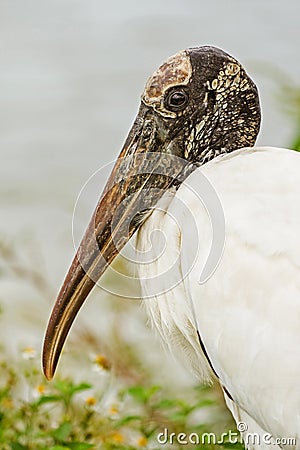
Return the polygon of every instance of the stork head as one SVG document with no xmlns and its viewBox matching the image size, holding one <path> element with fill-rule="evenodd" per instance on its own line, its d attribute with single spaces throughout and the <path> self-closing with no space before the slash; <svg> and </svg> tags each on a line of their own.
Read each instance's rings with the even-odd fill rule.
<svg viewBox="0 0 300 450">
<path fill-rule="evenodd" d="M 240 148 L 254 145 L 260 126 L 260 111 L 258 93 L 255 85 L 238 61 L 223 51 L 214 47 L 189 48 L 171 57 L 155 71 L 148 81 L 142 95 L 139 111 L 115 165 L 59 293 L 49 321 L 44 343 L 43 364 L 45 374 L 48 379 L 53 377 L 61 351 L 70 328 L 79 310 L 92 288 L 121 249 L 147 217 L 147 212 L 153 208 L 166 190 L 177 187 L 195 168 L 222 153 L 227 153 Z"/>
</svg>

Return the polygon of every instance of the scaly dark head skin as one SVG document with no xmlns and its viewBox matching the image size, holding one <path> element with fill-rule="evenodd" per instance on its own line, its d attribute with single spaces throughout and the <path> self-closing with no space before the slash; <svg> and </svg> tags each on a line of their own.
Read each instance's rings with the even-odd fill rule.
<svg viewBox="0 0 300 450">
<path fill-rule="evenodd" d="M 49 321 L 44 343 L 43 362 L 44 373 L 49 380 L 53 377 L 63 345 L 76 315 L 92 288 L 118 253 L 147 217 L 147 212 L 153 208 L 166 190 L 176 188 L 195 168 L 222 153 L 227 153 L 240 148 L 254 145 L 260 126 L 260 110 L 257 88 L 237 60 L 221 50 L 213 47 L 198 47 L 179 52 L 161 65 L 148 81 L 142 96 L 138 114 L 101 197 L 60 291 Z"/>
</svg>

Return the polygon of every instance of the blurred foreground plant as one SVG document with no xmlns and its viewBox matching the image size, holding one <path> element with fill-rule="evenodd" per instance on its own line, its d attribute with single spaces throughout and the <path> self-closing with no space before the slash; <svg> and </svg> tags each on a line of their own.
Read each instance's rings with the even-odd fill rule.
<svg viewBox="0 0 300 450">
<path fill-rule="evenodd" d="M 300 87 L 289 83 L 283 83 L 279 96 L 280 102 L 283 106 L 283 110 L 287 112 L 288 115 L 292 118 L 295 125 L 295 133 L 291 143 L 291 148 L 300 151 Z"/>
<path fill-rule="evenodd" d="M 34 357 L 27 359 L 26 363 L 20 359 L 20 364 L 12 368 L 6 361 L 5 355 L 3 352 L 0 363 L 1 378 L 0 385 L 0 450 L 83 450 L 87 449 L 122 450 L 171 448 L 178 449 L 179 445 L 175 439 L 172 445 L 161 446 L 157 440 L 158 433 L 165 429 L 170 433 L 202 434 L 206 432 L 213 432 L 219 435 L 228 427 L 233 425 L 223 413 L 219 405 L 219 392 L 208 388 L 193 388 L 191 401 L 186 394 L 183 399 L 179 396 L 171 396 L 158 386 L 131 385 L 118 387 L 114 403 L 106 404 L 107 392 L 98 392 L 90 383 L 84 382 L 75 383 L 72 379 L 57 379 L 51 383 L 45 381 Z M 209 444 L 200 447 L 205 449 L 224 448 L 232 448 L 232 444 L 217 445 Z M 216 423 L 211 422 L 211 417 L 206 424 L 203 416 L 208 418 L 212 414 Z M 195 445 L 185 445 L 185 448 L 195 448 Z M 243 448 L 239 443 L 234 448 Z M 24 400 L 24 392 L 29 394 Z"/>
</svg>

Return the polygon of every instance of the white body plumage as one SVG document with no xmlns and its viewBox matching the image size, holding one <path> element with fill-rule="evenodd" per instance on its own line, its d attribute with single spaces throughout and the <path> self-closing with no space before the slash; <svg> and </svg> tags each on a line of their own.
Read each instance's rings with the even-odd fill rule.
<svg viewBox="0 0 300 450">
<path fill-rule="evenodd" d="M 282 446 L 273 444 L 271 448 L 300 449 L 300 360 L 299 356 L 300 324 L 300 154 L 291 150 L 267 148 L 240 149 L 211 161 L 192 173 L 176 193 L 175 198 L 186 205 L 193 214 L 200 242 L 194 242 L 189 232 L 190 224 L 185 215 L 176 209 L 178 203 L 171 199 L 165 211 L 155 210 L 138 232 L 138 249 L 147 252 L 153 231 L 158 229 L 167 242 L 165 251 L 151 263 L 139 265 L 142 293 L 145 298 L 154 291 L 149 279 L 164 273 L 174 260 L 173 276 L 180 282 L 171 289 L 164 285 L 164 276 L 159 278 L 161 285 L 157 289 L 163 293 L 147 299 L 145 303 L 153 322 L 172 351 L 179 353 L 200 379 L 207 380 L 214 374 L 201 348 L 197 333 L 198 329 L 210 361 L 222 384 L 230 394 L 233 402 L 225 392 L 225 399 L 237 422 L 244 421 L 248 427 L 247 432 L 270 433 L 274 439 L 281 439 Z M 199 277 L 208 256 L 212 238 L 211 225 L 205 208 L 187 185 L 197 190 L 197 177 L 203 173 L 211 183 L 220 199 L 224 211 L 226 240 L 223 255 L 215 272 L 205 284 L 199 284 Z M 186 277 L 181 279 L 183 267 L 190 263 L 190 255 L 199 244 L 195 263 Z M 262 441 L 259 445 L 249 444 L 247 448 L 260 449 L 271 447 Z M 284 438 L 296 438 L 296 445 L 291 441 L 285 446 Z M 185 238 L 186 244 L 181 251 L 180 244 Z M 159 238 L 151 241 L 154 246 L 159 243 Z"/>
</svg>

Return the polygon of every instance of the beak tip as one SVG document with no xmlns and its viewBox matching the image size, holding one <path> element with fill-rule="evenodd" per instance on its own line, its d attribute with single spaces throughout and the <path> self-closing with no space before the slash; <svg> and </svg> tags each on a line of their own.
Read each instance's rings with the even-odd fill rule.
<svg viewBox="0 0 300 450">
<path fill-rule="evenodd" d="M 44 345 L 42 356 L 42 366 L 44 374 L 47 380 L 50 381 L 54 376 L 56 368 L 57 363 L 53 358 L 53 354 L 51 354 L 51 347 L 49 348 L 47 344 L 48 340 L 46 339 L 45 338 Z"/>
<path fill-rule="evenodd" d="M 48 381 L 51 381 L 53 379 L 55 371 L 55 367 L 54 369 L 48 362 L 43 359 L 43 371 L 45 376 Z"/>
<path fill-rule="evenodd" d="M 53 377 L 52 378 L 51 374 L 48 374 L 44 369 L 44 374 L 46 379 L 48 380 L 46 381 L 51 381 Z"/>
</svg>

